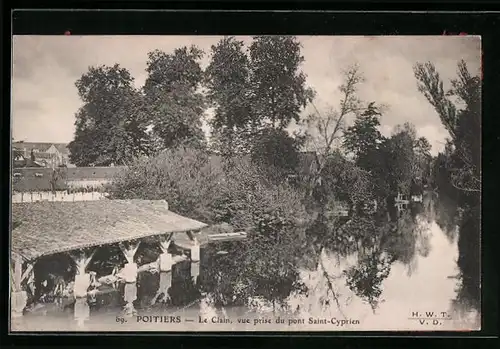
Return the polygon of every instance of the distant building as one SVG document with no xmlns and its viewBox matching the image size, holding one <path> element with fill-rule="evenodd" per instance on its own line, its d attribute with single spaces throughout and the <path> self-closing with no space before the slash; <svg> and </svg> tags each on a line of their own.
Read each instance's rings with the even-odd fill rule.
<svg viewBox="0 0 500 349">
<path fill-rule="evenodd" d="M 27 142 L 21 141 L 19 142 L 14 142 L 12 146 L 14 154 L 14 167 L 34 167 L 32 166 L 54 168 L 63 166 L 72 167 L 69 161 L 69 150 L 66 143 L 55 143 Z"/>
<path fill-rule="evenodd" d="M 106 196 L 106 190 L 105 185 L 111 182 L 114 177 L 124 168 L 120 167 L 87 167 L 65 168 L 32 168 L 25 167 L 23 168 L 14 168 L 12 175 L 12 202 L 55 201 L 89 201 L 104 199 Z"/>
<path fill-rule="evenodd" d="M 26 167 L 22 168 L 13 169 L 12 190 L 16 192 L 27 192 L 60 191 L 65 190 L 68 188 L 65 182 L 60 178 L 56 178 L 54 175 L 54 170 L 50 168 L 39 168 Z"/>
<path fill-rule="evenodd" d="M 116 166 L 111 167 L 79 167 L 69 168 L 65 169 L 66 177 L 66 183 L 69 188 L 98 188 L 110 183 L 112 179 L 126 167 Z"/>
<path fill-rule="evenodd" d="M 318 162 L 320 155 L 319 156 L 316 152 L 310 151 L 299 152 L 299 172 L 302 176 L 306 176 L 306 177 L 317 172 L 319 168 L 319 164 Z"/>
</svg>

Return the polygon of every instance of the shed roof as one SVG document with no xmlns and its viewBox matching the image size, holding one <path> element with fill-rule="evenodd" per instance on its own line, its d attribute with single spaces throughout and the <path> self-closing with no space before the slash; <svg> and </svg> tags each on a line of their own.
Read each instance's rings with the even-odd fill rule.
<svg viewBox="0 0 500 349">
<path fill-rule="evenodd" d="M 60 153 L 67 155 L 69 155 L 69 150 L 66 143 L 53 143 L 53 145 L 57 148 Z"/>
<path fill-rule="evenodd" d="M 55 190 L 64 190 L 68 188 L 68 182 L 87 180 L 97 180 L 95 181 L 111 180 L 126 167 L 78 167 L 74 168 L 57 168 L 61 173 L 60 179 L 55 184 Z M 13 169 L 13 174 L 19 173 L 19 177 L 14 176 L 13 185 L 13 190 L 19 192 L 42 191 L 52 190 L 51 183 L 50 183 L 54 170 L 51 168 L 26 168 L 17 168 Z"/>
<path fill-rule="evenodd" d="M 66 179 L 69 180 L 109 180 L 113 179 L 116 175 L 127 167 L 118 166 L 116 167 L 81 167 L 69 168 L 65 169 L 66 173 Z"/>
<path fill-rule="evenodd" d="M 54 170 L 50 168 L 39 167 L 41 168 L 19 168 L 13 169 L 13 176 L 12 187 L 13 191 L 21 192 L 40 191 L 47 191 L 52 190 L 51 182 Z M 65 190 L 67 187 L 65 180 L 61 178 L 55 182 L 55 190 Z M 16 173 L 20 174 L 20 177 L 15 177 Z"/>
<path fill-rule="evenodd" d="M 97 201 L 13 203 L 12 208 L 12 219 L 14 228 L 12 232 L 11 243 L 11 249 L 14 254 L 22 255 L 25 260 L 31 260 L 41 256 L 95 246 L 132 240 L 144 237 L 164 234 L 200 230 L 208 225 L 179 215 L 169 211 L 167 202 L 163 200 L 100 200 Z"/>
</svg>

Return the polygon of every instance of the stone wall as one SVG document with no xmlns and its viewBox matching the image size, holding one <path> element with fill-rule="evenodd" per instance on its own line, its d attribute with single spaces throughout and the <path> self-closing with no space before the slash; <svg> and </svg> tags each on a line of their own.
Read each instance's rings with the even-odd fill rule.
<svg viewBox="0 0 500 349">
<path fill-rule="evenodd" d="M 69 193 L 66 191 L 62 191 L 50 192 L 45 191 L 41 192 L 14 192 L 12 195 L 12 203 L 34 202 L 41 201 L 64 201 L 68 202 L 79 201 L 90 201 L 101 200 L 106 198 L 106 194 L 97 191 L 93 192 L 81 192 Z"/>
</svg>

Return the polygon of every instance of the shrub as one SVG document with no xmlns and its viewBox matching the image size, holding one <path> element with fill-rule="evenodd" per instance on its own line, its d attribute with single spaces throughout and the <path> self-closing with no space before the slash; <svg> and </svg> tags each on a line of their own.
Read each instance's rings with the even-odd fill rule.
<svg viewBox="0 0 500 349">
<path fill-rule="evenodd" d="M 213 275 L 212 280 L 221 280 L 217 285 L 210 285 L 210 292 L 219 294 L 216 298 L 222 303 L 233 302 L 253 296 L 261 296 L 269 300 L 284 300 L 297 282 L 296 263 L 301 254 L 305 235 L 304 227 L 307 222 L 307 214 L 301 200 L 301 195 L 287 184 L 276 184 L 269 180 L 263 171 L 246 159 L 236 158 L 220 162 L 211 160 L 207 153 L 191 150 L 165 151 L 155 158 L 138 160 L 116 179 L 110 189 L 110 198 L 166 199 L 173 211 L 220 227 L 225 223 L 248 232 L 248 239 L 240 244 L 235 244 L 225 267 L 221 259 L 214 263 L 210 263 L 206 272 Z"/>
<path fill-rule="evenodd" d="M 211 223 L 211 213 L 206 211 L 218 188 L 218 181 L 221 176 L 221 169 L 212 167 L 208 156 L 205 152 L 186 149 L 168 150 L 161 153 L 155 158 L 140 158 L 130 165 L 128 169 L 117 176 L 109 189 L 111 199 L 133 199 L 166 200 L 174 211 L 180 214 L 209 223 Z"/>
</svg>

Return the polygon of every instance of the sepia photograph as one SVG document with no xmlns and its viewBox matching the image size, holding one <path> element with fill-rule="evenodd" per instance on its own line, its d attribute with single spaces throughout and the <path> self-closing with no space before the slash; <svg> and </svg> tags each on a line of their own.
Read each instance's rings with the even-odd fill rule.
<svg viewBox="0 0 500 349">
<path fill-rule="evenodd" d="M 428 36 L 175 36 L 169 35 L 79 36 L 67 31 L 64 36 L 18 35 L 12 36 L 10 290 L 10 332 L 159 331 L 163 332 L 246 331 L 479 331 L 481 327 L 481 100 L 482 68 L 481 37 L 464 34 Z"/>
</svg>

